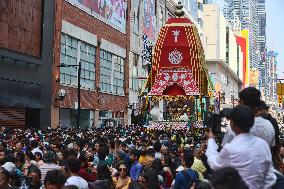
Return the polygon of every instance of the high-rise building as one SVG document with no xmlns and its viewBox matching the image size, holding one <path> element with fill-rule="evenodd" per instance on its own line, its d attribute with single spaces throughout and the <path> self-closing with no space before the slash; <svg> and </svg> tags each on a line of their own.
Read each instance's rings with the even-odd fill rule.
<svg viewBox="0 0 284 189">
<path fill-rule="evenodd" d="M 267 55 L 266 48 L 266 15 L 265 4 L 265 0 L 258 0 L 258 9 L 259 27 L 259 32 L 258 41 L 260 53 L 261 56 L 260 57 L 259 68 L 260 78 L 259 82 L 261 91 L 264 92 L 265 85 L 266 63 L 266 53 Z"/>
<path fill-rule="evenodd" d="M 259 35 L 258 40 L 260 52 L 264 52 L 266 47 L 266 15 L 265 0 L 258 0 L 258 10 L 259 26 Z"/>
<path fill-rule="evenodd" d="M 266 66 L 265 78 L 264 89 L 264 93 L 265 99 L 271 106 L 276 105 L 277 105 L 276 85 L 277 83 L 277 59 L 278 53 L 273 50 L 268 52 L 267 51 Z"/>
<path fill-rule="evenodd" d="M 250 59 L 250 68 L 258 68 L 260 54 L 258 41 L 259 31 L 259 30 L 258 7 L 257 0 L 225 0 L 224 10 L 223 10 L 225 18 L 230 21 L 235 13 L 239 17 L 241 24 L 241 28 L 244 29 L 248 29 L 249 31 L 249 47 L 250 51 L 249 55 Z"/>
</svg>

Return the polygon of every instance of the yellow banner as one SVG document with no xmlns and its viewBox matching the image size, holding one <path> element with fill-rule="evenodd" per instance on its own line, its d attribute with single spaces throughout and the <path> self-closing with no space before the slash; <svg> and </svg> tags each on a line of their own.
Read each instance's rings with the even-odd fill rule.
<svg viewBox="0 0 284 189">
<path fill-rule="evenodd" d="M 277 94 L 278 96 L 281 95 L 279 96 L 284 95 L 284 83 L 277 83 Z"/>
</svg>

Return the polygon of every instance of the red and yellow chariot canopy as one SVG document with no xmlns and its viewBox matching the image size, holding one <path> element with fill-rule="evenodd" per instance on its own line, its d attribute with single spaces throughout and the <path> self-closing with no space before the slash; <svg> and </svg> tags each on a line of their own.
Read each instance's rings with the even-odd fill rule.
<svg viewBox="0 0 284 189">
<path fill-rule="evenodd" d="M 151 74 L 149 78 L 151 87 L 151 89 L 148 95 L 151 96 L 164 96 L 162 95 L 176 96 L 207 95 L 207 84 L 208 82 L 207 77 L 208 73 L 206 68 L 203 48 L 199 36 L 196 26 L 187 18 L 170 18 L 161 30 L 155 47 L 154 47 L 152 63 Z"/>
</svg>

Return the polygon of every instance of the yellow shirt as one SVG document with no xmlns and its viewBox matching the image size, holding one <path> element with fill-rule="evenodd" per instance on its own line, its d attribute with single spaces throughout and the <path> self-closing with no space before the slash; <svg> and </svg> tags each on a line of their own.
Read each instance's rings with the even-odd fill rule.
<svg viewBox="0 0 284 189">
<path fill-rule="evenodd" d="M 145 156 L 140 156 L 139 160 L 139 164 L 140 162 L 143 166 L 147 161 L 147 157 Z"/>
<path fill-rule="evenodd" d="M 204 166 L 203 162 L 195 157 L 194 158 L 194 162 L 191 168 L 196 171 L 197 171 L 199 175 L 199 179 L 202 180 L 204 179 L 204 175 L 203 174 L 206 170 L 205 166 Z"/>
<path fill-rule="evenodd" d="M 119 178 L 120 177 L 113 177 L 113 182 L 116 187 L 121 181 Z M 120 188 L 122 189 L 128 189 L 129 185 L 131 182 L 131 178 L 127 176 L 127 180 L 128 178 L 127 183 L 124 187 Z"/>
</svg>

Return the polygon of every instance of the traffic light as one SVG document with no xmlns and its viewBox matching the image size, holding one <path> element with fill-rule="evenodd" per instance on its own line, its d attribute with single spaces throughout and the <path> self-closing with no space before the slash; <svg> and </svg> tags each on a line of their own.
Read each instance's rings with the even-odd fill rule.
<svg viewBox="0 0 284 189">
<path fill-rule="evenodd" d="M 212 97 L 212 92 L 210 90 L 208 93 L 209 98 L 210 97 Z"/>
<path fill-rule="evenodd" d="M 281 104 L 282 106 L 283 100 L 283 96 L 280 96 L 279 94 L 278 99 L 278 104 Z"/>
</svg>

